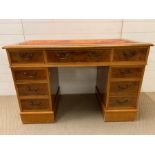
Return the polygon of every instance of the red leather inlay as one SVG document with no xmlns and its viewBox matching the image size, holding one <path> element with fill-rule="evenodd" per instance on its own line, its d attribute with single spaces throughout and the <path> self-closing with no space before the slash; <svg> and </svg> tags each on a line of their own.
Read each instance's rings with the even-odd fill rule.
<svg viewBox="0 0 155 155">
<path fill-rule="evenodd" d="M 17 44 L 20 45 L 60 45 L 58 44 L 65 45 L 87 45 L 100 44 L 107 45 L 111 44 L 116 45 L 114 44 L 118 44 L 122 45 L 120 44 L 136 43 L 137 42 L 127 40 L 119 39 L 109 39 L 105 40 L 36 40 L 28 41 L 21 43 Z"/>
</svg>

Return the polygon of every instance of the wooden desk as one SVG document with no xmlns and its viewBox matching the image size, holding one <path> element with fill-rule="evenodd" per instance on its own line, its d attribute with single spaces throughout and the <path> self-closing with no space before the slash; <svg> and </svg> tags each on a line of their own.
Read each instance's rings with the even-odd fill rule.
<svg viewBox="0 0 155 155">
<path fill-rule="evenodd" d="M 6 46 L 3 47 L 7 52 L 12 72 L 18 98 L 20 110 L 21 110 L 20 115 L 23 123 L 47 123 L 54 122 L 55 119 L 56 107 L 59 95 L 59 90 L 58 67 L 97 66 L 96 92 L 98 100 L 101 104 L 102 111 L 104 115 L 104 121 L 132 121 L 136 119 L 138 110 L 138 106 L 137 103 L 139 95 L 143 77 L 145 65 L 146 65 L 150 47 L 153 44 L 146 43 L 142 43 L 126 40 L 112 39 L 110 40 L 38 40 L 28 41 L 14 45 Z"/>
</svg>

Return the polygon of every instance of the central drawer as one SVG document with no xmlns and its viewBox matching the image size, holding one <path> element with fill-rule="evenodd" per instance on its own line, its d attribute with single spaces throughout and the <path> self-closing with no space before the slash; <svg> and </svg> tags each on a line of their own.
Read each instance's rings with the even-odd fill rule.
<svg viewBox="0 0 155 155">
<path fill-rule="evenodd" d="M 16 84 L 18 91 L 18 92 L 20 96 L 24 96 L 39 95 L 46 95 L 50 94 L 48 92 L 48 84 L 46 83 L 41 83 L 37 84 Z"/>
<path fill-rule="evenodd" d="M 123 82 L 110 82 L 110 95 L 113 96 L 121 95 L 119 96 L 124 95 L 130 95 L 137 96 L 138 90 L 139 90 L 140 82 L 138 81 L 127 82 L 121 81 Z"/>
<path fill-rule="evenodd" d="M 110 61 L 111 50 L 109 49 L 94 50 L 90 50 L 80 49 L 79 50 L 75 49 L 76 50 L 65 50 L 59 51 L 61 50 L 54 51 L 50 50 L 46 51 L 47 57 L 47 61 L 48 63 L 59 62 L 106 62 Z"/>
</svg>

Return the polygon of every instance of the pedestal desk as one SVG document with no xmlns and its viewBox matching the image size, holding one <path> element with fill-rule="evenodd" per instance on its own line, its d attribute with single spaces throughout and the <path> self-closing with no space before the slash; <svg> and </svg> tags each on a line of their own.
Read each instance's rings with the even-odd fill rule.
<svg viewBox="0 0 155 155">
<path fill-rule="evenodd" d="M 21 119 L 23 123 L 49 123 L 54 122 L 60 89 L 58 75 L 58 67 L 75 67 L 79 66 L 83 67 L 97 66 L 96 92 L 96 95 L 101 107 L 104 119 L 104 121 L 132 121 L 137 118 L 138 108 L 138 99 L 140 92 L 145 66 L 146 65 L 150 47 L 153 44 L 147 43 L 142 43 L 120 39 L 110 39 L 108 40 L 34 40 L 12 45 L 2 47 L 7 50 L 7 52 L 17 94 L 20 110 Z"/>
</svg>

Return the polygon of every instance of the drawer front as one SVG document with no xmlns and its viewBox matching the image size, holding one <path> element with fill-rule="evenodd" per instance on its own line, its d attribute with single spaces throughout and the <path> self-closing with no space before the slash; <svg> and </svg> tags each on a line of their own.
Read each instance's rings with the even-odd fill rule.
<svg viewBox="0 0 155 155">
<path fill-rule="evenodd" d="M 114 109 L 127 108 L 136 108 L 136 106 L 137 98 L 135 97 L 110 97 L 109 100 L 108 108 L 110 109 Z"/>
<path fill-rule="evenodd" d="M 114 96 L 117 95 L 137 95 L 137 91 L 138 93 L 140 83 L 136 81 L 132 82 L 111 82 L 110 85 L 110 95 Z"/>
<path fill-rule="evenodd" d="M 114 52 L 114 56 L 113 60 L 116 61 L 146 61 L 147 53 L 147 48 L 135 48 L 131 49 L 127 48 L 125 49 L 115 49 Z"/>
<path fill-rule="evenodd" d="M 20 70 L 13 70 L 14 78 L 16 81 L 21 80 L 46 80 L 47 78 L 46 70 L 44 69 L 40 69 L 36 70 L 38 69 L 33 70 L 29 69 L 24 69 Z"/>
<path fill-rule="evenodd" d="M 47 51 L 47 60 L 49 63 L 52 62 L 105 62 L 110 61 L 110 51 L 112 50 L 108 50 L 109 49 L 105 50 L 80 50 L 76 51 L 78 50 L 70 51 L 72 50 L 66 51 Z"/>
<path fill-rule="evenodd" d="M 38 99 L 40 100 L 34 99 L 25 99 L 27 100 L 23 100 L 19 101 L 21 102 L 22 111 L 39 111 L 50 110 L 49 104 L 49 100 L 47 99 Z"/>
<path fill-rule="evenodd" d="M 24 96 L 39 95 L 48 95 L 48 85 L 43 83 L 44 84 L 17 84 L 17 87 L 19 95 Z"/>
<path fill-rule="evenodd" d="M 123 66 L 123 68 L 117 67 L 112 67 L 112 71 L 111 76 L 113 78 L 141 78 L 142 77 L 144 68 L 142 67 L 138 67 L 134 68 L 132 67 L 128 67 L 124 68 Z"/>
<path fill-rule="evenodd" d="M 43 52 L 41 51 L 30 51 L 32 50 L 27 51 L 23 50 L 25 51 L 12 51 L 9 53 L 10 57 L 10 60 L 12 64 L 21 63 L 19 64 L 32 63 L 44 63 L 44 59 Z"/>
</svg>

